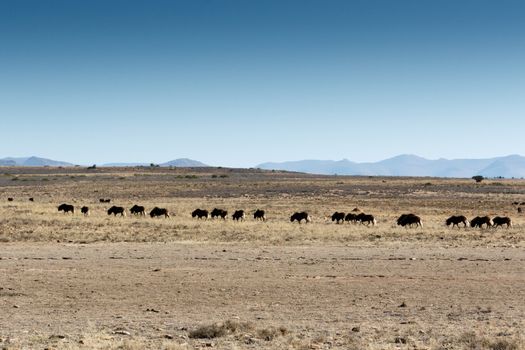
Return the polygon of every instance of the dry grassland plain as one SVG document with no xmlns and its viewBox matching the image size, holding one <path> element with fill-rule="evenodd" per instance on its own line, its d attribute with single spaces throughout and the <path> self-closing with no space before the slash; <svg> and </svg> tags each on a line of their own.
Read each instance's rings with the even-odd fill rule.
<svg viewBox="0 0 525 350">
<path fill-rule="evenodd" d="M 525 219 L 512 202 L 525 202 L 525 180 L 486 180 L 480 184 L 468 179 L 320 176 L 259 170 L 139 168 L 0 168 L 0 348 L 22 349 L 201 349 L 525 349 Z M 509 215 L 515 225 L 508 229 L 449 229 L 443 223 L 448 216 L 461 214 L 471 218 L 478 215 Z M 190 214 L 196 207 L 210 210 L 216 207 L 228 210 L 245 209 L 249 215 L 245 222 L 193 219 Z M 356 207 L 377 217 L 377 227 L 345 223 L 338 225 L 325 218 L 335 211 L 349 212 Z M 148 213 L 154 206 L 165 207 L 173 214 L 170 218 L 131 217 L 128 211 L 134 203 L 145 206 Z M 420 216 L 425 227 L 408 229 L 395 226 L 398 215 L 411 212 Z M 311 224 L 290 223 L 289 218 L 294 211 L 308 211 L 314 219 Z M 128 217 L 107 216 L 106 211 L 112 204 L 127 207 Z M 59 213 L 56 207 L 63 202 L 75 205 L 75 215 Z M 267 222 L 254 221 L 251 215 L 256 208 L 266 210 Z M 85 218 L 78 209 L 89 205 L 92 214 Z M 100 198 L 111 198 L 111 204 L 98 202 Z"/>
</svg>

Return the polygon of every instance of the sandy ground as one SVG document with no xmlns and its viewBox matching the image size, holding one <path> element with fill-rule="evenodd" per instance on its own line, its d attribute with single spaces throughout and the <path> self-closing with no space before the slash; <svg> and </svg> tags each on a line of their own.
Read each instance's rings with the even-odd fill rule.
<svg viewBox="0 0 525 350">
<path fill-rule="evenodd" d="M 108 243 L 78 244 L 17 242 L 0 244 L 0 346 L 7 348 L 174 348 L 296 348 L 300 349 L 361 348 L 385 349 L 392 348 L 446 349 L 504 345 L 501 349 L 522 349 L 525 325 L 525 252 L 519 247 L 447 247 L 434 244 L 386 242 L 382 245 L 342 245 L 261 246 L 250 244 L 190 243 Z M 246 325 L 221 337 L 209 339 L 190 339 L 190 332 L 200 326 L 229 321 Z"/>
</svg>

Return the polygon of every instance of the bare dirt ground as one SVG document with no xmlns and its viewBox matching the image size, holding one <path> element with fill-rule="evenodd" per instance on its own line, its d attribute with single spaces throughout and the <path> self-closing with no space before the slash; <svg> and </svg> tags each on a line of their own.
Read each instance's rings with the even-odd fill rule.
<svg viewBox="0 0 525 350">
<path fill-rule="evenodd" d="M 472 180 L 306 176 L 298 174 L 218 169 L 36 169 L 6 168 L 0 182 L 0 347 L 11 349 L 25 348 L 92 349 L 191 349 L 195 348 L 252 349 L 525 349 L 525 253 L 523 220 L 511 202 L 525 200 L 525 180 L 498 180 L 476 185 Z M 262 208 L 268 211 L 269 222 L 196 221 L 189 214 L 196 206 L 210 209 L 218 205 L 229 210 Z M 515 223 L 512 229 L 447 229 L 442 223 L 447 216 L 458 213 L 468 215 L 510 215 Z M 167 219 L 107 217 L 107 205 L 98 203 L 98 198 L 111 198 L 116 205 L 144 204 L 148 209 L 156 205 L 168 207 L 177 216 Z M 324 219 L 335 210 L 348 211 L 357 206 L 379 218 L 376 228 L 350 224 L 338 225 Z M 402 212 L 416 212 L 425 222 L 424 229 L 401 229 L 392 224 Z M 92 216 L 58 214 L 55 206 L 63 202 L 92 207 Z M 290 224 L 288 217 L 295 210 L 308 210 L 315 218 L 310 225 Z"/>
</svg>

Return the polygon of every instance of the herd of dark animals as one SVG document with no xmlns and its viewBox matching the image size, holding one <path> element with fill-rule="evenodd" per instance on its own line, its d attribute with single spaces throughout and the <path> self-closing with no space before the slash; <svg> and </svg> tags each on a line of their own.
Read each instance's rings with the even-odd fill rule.
<svg viewBox="0 0 525 350">
<path fill-rule="evenodd" d="M 497 216 L 493 218 L 486 216 L 478 216 L 469 221 L 464 215 L 450 216 L 445 222 L 446 226 L 457 227 L 463 227 L 484 228 L 506 226 L 507 228 L 512 227 L 512 220 L 508 217 Z M 354 208 L 351 213 L 337 212 L 331 215 L 331 220 L 339 224 L 346 222 L 353 223 L 360 223 L 367 226 L 375 226 L 377 222 L 373 215 L 362 213 L 358 208 Z M 220 218 L 224 220 L 228 217 L 228 211 L 222 209 L 214 208 L 211 212 L 203 209 L 196 209 L 191 214 L 193 218 L 204 219 L 213 219 Z M 411 213 L 400 215 L 396 221 L 396 225 L 404 227 L 424 227 L 420 217 Z M 290 218 L 290 222 L 303 222 L 308 223 L 312 221 L 311 216 L 306 212 L 295 212 Z M 151 218 L 164 216 L 166 218 L 170 217 L 169 211 L 165 208 L 154 207 L 149 214 Z M 126 208 L 118 206 L 113 206 L 107 210 L 107 215 L 122 216 L 126 216 Z M 146 216 L 146 211 L 144 206 L 135 205 L 129 210 L 132 215 L 139 216 Z M 243 221 L 247 218 L 244 210 L 237 210 L 232 214 L 232 219 L 236 221 Z M 58 206 L 58 211 L 74 214 L 75 210 L 74 206 L 65 203 Z M 264 210 L 257 209 L 253 215 L 254 220 L 266 221 L 266 214 Z M 89 206 L 82 206 L 81 213 L 87 217 L 90 213 Z M 110 203 L 112 199 L 99 199 L 100 203 Z M 525 202 L 513 202 L 512 205 L 525 205 Z M 522 207 L 517 208 L 518 213 L 522 213 Z M 12 202 L 15 198 L 9 197 L 7 201 Z M 35 202 L 32 196 L 28 201 Z"/>
</svg>

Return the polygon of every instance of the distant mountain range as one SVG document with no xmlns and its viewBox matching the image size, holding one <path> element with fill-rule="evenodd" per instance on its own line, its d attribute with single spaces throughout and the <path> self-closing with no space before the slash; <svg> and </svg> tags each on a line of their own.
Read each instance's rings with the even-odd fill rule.
<svg viewBox="0 0 525 350">
<path fill-rule="evenodd" d="M 358 163 L 344 159 L 339 161 L 323 160 L 306 160 L 277 163 L 264 163 L 257 166 L 258 168 L 272 170 L 281 170 L 330 175 L 336 174 L 341 175 L 396 176 L 420 176 L 443 177 L 455 177 L 464 178 L 479 175 L 490 177 L 520 178 L 525 176 L 525 157 L 517 155 L 485 159 L 456 159 L 450 160 L 446 159 L 430 160 L 413 155 L 401 155 L 378 162 Z"/>
<path fill-rule="evenodd" d="M 451 160 L 445 159 L 430 160 L 414 155 L 402 155 L 377 162 L 367 162 L 359 163 L 344 159 L 339 161 L 325 160 L 306 160 L 277 163 L 264 163 L 255 167 L 268 170 L 282 170 L 315 174 L 334 175 L 394 176 L 419 176 L 468 178 L 478 174 L 487 177 L 521 178 L 525 176 L 525 157 L 518 155 L 484 159 L 455 159 Z M 0 166 L 47 166 L 54 167 L 61 166 L 66 167 L 75 165 L 71 163 L 36 157 L 13 158 L 9 157 L 0 159 Z M 155 165 L 163 167 L 208 167 L 208 165 L 198 161 L 186 158 L 182 158 Z M 98 166 L 107 167 L 150 166 L 152 163 L 107 163 Z"/>
<path fill-rule="evenodd" d="M 9 157 L 0 159 L 0 166 L 32 166 L 37 167 L 48 166 L 53 167 L 64 166 L 62 167 L 74 166 L 74 164 L 66 162 L 58 161 L 44 158 L 34 157 L 25 157 L 17 158 Z M 186 158 L 181 158 L 162 163 L 157 165 L 163 167 L 167 167 L 171 166 L 176 167 L 207 167 L 208 165 L 198 161 Z M 117 167 L 140 166 L 150 166 L 152 163 L 110 163 L 99 165 L 103 167 Z"/>
<path fill-rule="evenodd" d="M 0 166 L 36 166 L 34 167 L 43 166 L 72 166 L 75 165 L 67 162 L 57 161 L 49 159 L 36 157 L 32 156 L 33 157 L 29 157 L 13 158 L 11 157 L 0 159 Z"/>
</svg>

